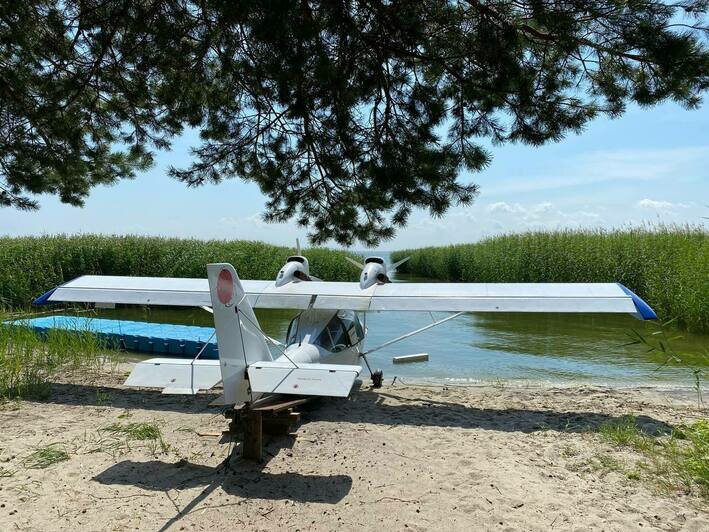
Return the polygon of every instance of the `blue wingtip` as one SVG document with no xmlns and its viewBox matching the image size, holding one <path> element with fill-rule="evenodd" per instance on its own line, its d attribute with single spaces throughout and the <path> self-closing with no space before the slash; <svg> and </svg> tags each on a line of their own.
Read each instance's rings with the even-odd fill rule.
<svg viewBox="0 0 709 532">
<path fill-rule="evenodd" d="M 636 308 L 639 316 L 640 317 L 645 320 L 651 320 L 658 319 L 656 314 L 652 308 L 641 298 L 636 294 L 622 284 L 618 283 L 618 286 L 627 294 L 631 297 Z"/>
<path fill-rule="evenodd" d="M 54 292 L 55 292 L 58 287 L 54 287 L 37 298 L 31 303 L 34 305 L 42 305 L 50 303 L 49 299 Z"/>
</svg>

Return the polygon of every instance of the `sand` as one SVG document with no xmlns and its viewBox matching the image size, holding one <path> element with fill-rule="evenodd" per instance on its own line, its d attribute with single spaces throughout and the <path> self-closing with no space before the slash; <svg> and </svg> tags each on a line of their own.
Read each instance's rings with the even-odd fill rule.
<svg viewBox="0 0 709 532">
<path fill-rule="evenodd" d="M 84 377 L 55 384 L 48 402 L 14 401 L 0 407 L 0 474 L 0 530 L 198 530 L 351 529 L 638 530 L 709 530 L 708 506 L 696 495 L 664 490 L 648 479 L 630 479 L 624 472 L 600 470 L 592 465 L 604 454 L 632 463 L 636 456 L 613 447 L 587 429 L 624 414 L 635 414 L 646 429 L 662 432 L 672 425 L 699 417 L 690 395 L 652 389 L 612 389 L 588 386 L 559 388 L 535 386 L 421 387 L 390 384 L 377 391 L 362 387 L 348 399 L 324 399 L 303 413 L 303 421 L 293 435 L 267 439 L 265 462 L 254 464 L 238 459 L 238 445 L 218 435 L 227 425 L 220 408 L 208 406 L 217 395 L 165 396 L 155 391 L 126 389 L 120 385 L 122 374 L 112 373 L 88 383 Z M 130 441 L 104 430 L 111 423 L 157 422 L 169 449 L 149 441 Z M 48 443 L 67 452 L 69 459 L 42 469 L 29 469 L 26 457 Z M 233 448 L 237 453 L 226 468 L 222 465 Z"/>
</svg>

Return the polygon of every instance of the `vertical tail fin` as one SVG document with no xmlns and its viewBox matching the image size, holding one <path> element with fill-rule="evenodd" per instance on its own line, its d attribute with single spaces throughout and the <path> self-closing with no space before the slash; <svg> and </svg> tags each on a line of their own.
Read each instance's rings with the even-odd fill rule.
<svg viewBox="0 0 709 532">
<path fill-rule="evenodd" d="M 259 327 L 258 322 L 253 310 L 245 297 L 245 293 L 233 265 L 224 263 L 207 265 L 209 286 L 219 352 L 220 366 L 224 390 L 224 399 L 226 404 L 240 403 L 253 400 L 257 398 L 250 390 L 245 367 L 256 362 L 272 360 L 271 354 Z"/>
</svg>

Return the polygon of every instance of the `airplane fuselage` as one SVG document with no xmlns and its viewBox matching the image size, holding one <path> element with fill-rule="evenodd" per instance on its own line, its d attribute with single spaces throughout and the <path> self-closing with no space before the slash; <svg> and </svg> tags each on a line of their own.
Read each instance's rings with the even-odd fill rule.
<svg viewBox="0 0 709 532">
<path fill-rule="evenodd" d="M 305 363 L 358 364 L 365 332 L 356 312 L 345 310 L 332 311 L 316 310 L 305 310 L 297 315 L 290 323 L 286 337 L 286 345 L 284 353 L 275 359 L 284 362 Z"/>
</svg>

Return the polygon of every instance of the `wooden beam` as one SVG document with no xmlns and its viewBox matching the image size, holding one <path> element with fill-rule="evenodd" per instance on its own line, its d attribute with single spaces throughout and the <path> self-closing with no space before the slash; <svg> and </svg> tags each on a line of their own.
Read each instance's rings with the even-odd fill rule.
<svg viewBox="0 0 709 532">
<path fill-rule="evenodd" d="M 273 415 L 264 415 L 262 421 L 262 429 L 265 434 L 274 435 L 282 435 L 290 433 L 291 428 L 300 421 L 300 414 L 289 410 Z"/>
<path fill-rule="evenodd" d="M 289 398 L 287 399 L 281 396 L 273 396 L 262 399 L 253 404 L 237 406 L 224 412 L 225 417 L 230 420 L 229 431 L 232 435 L 243 432 L 243 442 L 242 455 L 244 459 L 258 461 L 262 460 L 263 433 L 272 434 L 287 434 L 293 425 L 297 424 L 300 420 L 300 413 L 293 411 L 293 407 L 307 403 L 312 397 Z"/>
<path fill-rule="evenodd" d="M 244 412 L 241 416 L 241 422 L 244 432 L 243 448 L 242 455 L 244 459 L 257 461 L 261 461 L 262 457 L 262 449 L 263 445 L 262 434 L 262 412 L 249 411 L 248 413 Z"/>
</svg>

